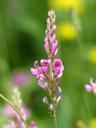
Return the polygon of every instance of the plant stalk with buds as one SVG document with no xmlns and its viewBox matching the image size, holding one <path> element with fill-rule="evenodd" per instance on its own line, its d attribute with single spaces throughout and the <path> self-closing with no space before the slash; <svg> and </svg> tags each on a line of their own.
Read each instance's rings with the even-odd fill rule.
<svg viewBox="0 0 96 128">
<path fill-rule="evenodd" d="M 34 68 L 31 68 L 31 72 L 33 76 L 34 75 L 38 80 L 38 83 L 40 87 L 44 89 L 47 93 L 48 96 L 46 96 L 43 98 L 43 102 L 47 105 L 54 120 L 54 128 L 57 128 L 56 119 L 56 110 L 58 103 L 61 98 L 61 94 L 62 90 L 58 85 L 60 80 L 63 73 L 64 67 L 62 63 L 62 60 L 57 58 L 56 57 L 56 56 L 58 52 L 58 42 L 56 38 L 56 32 L 55 34 L 56 28 L 56 23 L 55 25 L 56 16 L 54 11 L 52 10 L 51 9 L 48 13 L 47 26 L 46 30 L 46 34 L 44 42 L 44 47 L 48 57 L 47 59 L 42 59 L 41 62 L 41 66 L 39 66 L 37 59 L 34 63 Z"/>
</svg>

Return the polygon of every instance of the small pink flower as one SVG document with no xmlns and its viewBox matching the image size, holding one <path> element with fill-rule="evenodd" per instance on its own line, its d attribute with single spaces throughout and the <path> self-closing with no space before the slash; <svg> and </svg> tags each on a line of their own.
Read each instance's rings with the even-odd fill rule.
<svg viewBox="0 0 96 128">
<path fill-rule="evenodd" d="M 85 87 L 86 91 L 90 93 L 93 92 L 93 87 L 92 86 L 87 84 L 86 86 L 85 84 Z"/>
<path fill-rule="evenodd" d="M 34 76 L 38 76 L 38 75 L 42 74 L 42 70 L 41 67 L 36 68 L 38 69 L 33 69 L 32 67 L 31 71 Z"/>
<path fill-rule="evenodd" d="M 31 71 L 32 75 L 37 76 L 39 74 L 37 69 L 31 68 Z"/>
<path fill-rule="evenodd" d="M 51 60 L 49 58 L 48 60 L 42 59 L 41 61 L 41 65 L 44 66 L 45 66 L 49 67 L 51 62 Z"/>
<path fill-rule="evenodd" d="M 43 60 L 42 58 L 41 62 L 41 66 L 38 65 L 38 61 L 35 61 L 34 63 L 34 67 L 36 68 L 31 68 L 31 71 L 32 75 L 36 76 L 39 80 L 40 78 L 44 79 L 45 78 L 44 74 L 47 73 L 48 70 L 50 65 L 50 60 Z"/>
<path fill-rule="evenodd" d="M 64 67 L 61 60 L 59 59 L 55 59 L 53 63 L 53 70 L 54 74 L 60 78 L 62 75 L 64 68 Z"/>
<path fill-rule="evenodd" d="M 51 61 L 49 60 L 42 59 L 41 62 L 41 66 L 42 64 L 41 68 L 43 73 L 47 73 L 50 66 Z"/>
<path fill-rule="evenodd" d="M 24 119 L 28 119 L 30 117 L 31 113 L 29 109 L 25 106 L 24 105 L 21 109 L 21 113 L 22 113 Z"/>
<path fill-rule="evenodd" d="M 40 67 L 36 69 L 32 68 L 31 67 L 31 71 L 32 75 L 36 76 L 38 79 L 42 79 L 45 78 L 44 74 L 42 73 L 46 70 L 43 68 L 43 69 Z"/>
<path fill-rule="evenodd" d="M 87 92 L 92 93 L 90 92 L 96 93 L 96 80 L 90 79 L 90 84 L 85 85 L 85 88 Z"/>
<path fill-rule="evenodd" d="M 37 128 L 35 122 L 31 122 L 30 127 L 31 128 Z"/>
</svg>

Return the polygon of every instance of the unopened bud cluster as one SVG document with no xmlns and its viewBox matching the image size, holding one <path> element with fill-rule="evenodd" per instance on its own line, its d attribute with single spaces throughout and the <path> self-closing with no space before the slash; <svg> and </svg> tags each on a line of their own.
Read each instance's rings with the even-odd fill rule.
<svg viewBox="0 0 96 128">
<path fill-rule="evenodd" d="M 14 87 L 12 91 L 13 94 L 12 97 L 13 104 L 19 109 L 21 108 L 22 104 L 21 94 L 20 93 L 17 87 Z"/>
</svg>

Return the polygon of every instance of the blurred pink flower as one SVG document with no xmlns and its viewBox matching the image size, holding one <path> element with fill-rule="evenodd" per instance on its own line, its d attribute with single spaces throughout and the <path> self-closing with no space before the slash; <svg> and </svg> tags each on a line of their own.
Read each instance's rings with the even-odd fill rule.
<svg viewBox="0 0 96 128">
<path fill-rule="evenodd" d="M 4 108 L 3 106 L 2 115 L 3 113 L 6 117 L 10 118 L 8 117 L 12 118 L 15 116 L 13 115 L 16 115 L 15 111 L 8 105 L 7 104 Z"/>
<path fill-rule="evenodd" d="M 31 128 L 37 128 L 35 122 L 31 122 L 30 127 Z"/>
<path fill-rule="evenodd" d="M 13 122 L 11 122 L 8 124 L 3 127 L 5 128 L 18 128 L 16 123 L 12 121 Z"/>
<path fill-rule="evenodd" d="M 29 109 L 25 106 L 24 105 L 21 109 L 21 113 L 22 113 L 24 119 L 28 119 L 30 117 L 31 113 Z"/>
<path fill-rule="evenodd" d="M 86 91 L 91 93 L 92 91 L 93 93 L 93 87 L 89 84 L 88 83 L 85 87 Z"/>
<path fill-rule="evenodd" d="M 95 95 L 96 93 L 96 80 L 90 79 L 90 83 L 85 85 L 85 87 L 86 91 L 90 93 L 93 92 Z"/>
<path fill-rule="evenodd" d="M 8 105 L 7 105 L 3 108 L 2 113 L 3 114 L 7 117 L 9 118 L 13 118 L 17 116 L 16 112 L 12 109 L 13 108 Z M 21 111 L 23 118 L 26 119 L 30 117 L 30 113 L 29 109 L 25 106 L 23 106 L 20 111 Z"/>
<path fill-rule="evenodd" d="M 30 83 L 30 74 L 29 74 L 25 72 L 17 72 L 13 74 L 11 78 L 12 84 L 13 85 L 18 86 L 22 86 L 26 85 Z"/>
</svg>

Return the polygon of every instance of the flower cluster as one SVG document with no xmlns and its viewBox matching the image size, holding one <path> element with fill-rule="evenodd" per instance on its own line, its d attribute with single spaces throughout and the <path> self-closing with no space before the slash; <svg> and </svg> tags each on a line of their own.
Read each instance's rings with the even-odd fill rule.
<svg viewBox="0 0 96 128">
<path fill-rule="evenodd" d="M 86 91 L 90 93 L 93 92 L 95 95 L 96 93 L 96 80 L 90 79 L 90 83 L 86 85 L 85 86 Z"/>
<path fill-rule="evenodd" d="M 57 58 L 56 59 L 56 55 L 58 51 L 58 41 L 56 39 L 55 29 L 56 31 L 55 18 L 56 20 L 55 12 L 52 10 L 48 12 L 47 26 L 46 33 L 45 31 L 46 35 L 44 42 L 45 42 L 44 47 L 48 57 L 48 59 L 42 59 L 40 63 L 42 64 L 39 66 L 37 59 L 34 63 L 34 68 L 31 68 L 31 72 L 36 78 L 37 76 L 39 86 L 43 88 L 48 94 L 50 97 L 51 101 L 49 102 L 47 97 L 44 97 L 43 102 L 46 103 L 51 111 L 54 112 L 56 111 L 56 108 L 57 104 L 61 97 L 61 92 L 62 92 L 61 88 L 57 86 L 63 73 L 64 67 L 61 60 Z"/>
<path fill-rule="evenodd" d="M 62 64 L 62 61 L 59 59 L 55 59 L 53 62 L 51 75 L 49 72 L 51 65 L 51 60 L 41 60 L 41 66 L 38 65 L 38 61 L 35 61 L 34 64 L 35 69 L 32 68 L 31 70 L 32 74 L 38 78 L 38 82 L 41 87 L 46 90 L 47 90 L 51 93 L 53 92 L 50 92 L 51 91 L 49 85 L 48 87 L 48 82 L 46 81 L 50 81 L 53 82 L 57 84 L 59 79 L 62 75 L 63 70 L 64 68 Z"/>
</svg>

